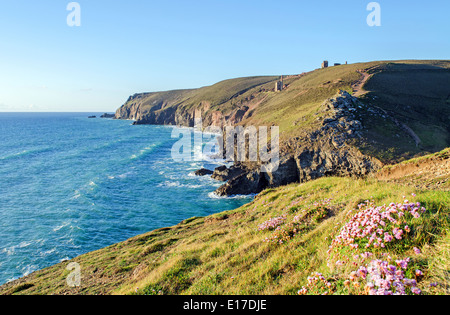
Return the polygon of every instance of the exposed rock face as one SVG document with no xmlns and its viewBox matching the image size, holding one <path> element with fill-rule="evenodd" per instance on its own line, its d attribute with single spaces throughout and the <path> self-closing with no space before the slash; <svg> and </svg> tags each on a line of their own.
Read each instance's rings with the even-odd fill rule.
<svg viewBox="0 0 450 315">
<path fill-rule="evenodd" d="M 340 149 L 336 149 L 335 144 L 332 142 L 324 142 L 322 147 L 314 146 L 316 147 L 310 148 L 306 147 L 297 151 L 295 158 L 299 172 L 299 178 L 300 182 L 304 182 L 327 176 L 354 176 L 361 177 L 367 175 L 373 171 L 378 169 L 382 166 L 381 163 L 360 153 L 359 151 L 351 147 Z"/>
<path fill-rule="evenodd" d="M 355 97 L 344 91 L 340 91 L 335 97 L 325 101 L 322 106 L 320 125 L 317 129 L 300 138 L 292 139 L 286 143 L 280 144 L 283 148 L 280 154 L 280 163 L 278 168 L 275 172 L 269 173 L 261 172 L 261 165 L 255 164 L 238 163 L 229 168 L 225 167 L 219 167 L 213 172 L 212 177 L 217 180 L 227 182 L 215 192 L 220 196 L 241 195 L 258 193 L 267 188 L 277 187 L 293 183 L 300 183 L 316 179 L 325 176 L 364 176 L 382 167 L 382 163 L 375 159 L 364 155 L 349 142 L 354 139 L 361 138 L 364 127 L 357 117 L 356 112 L 365 106 Z M 140 100 L 144 98 L 145 94 L 138 94 L 129 98 L 127 106 L 123 106 L 116 112 L 116 118 L 134 119 L 136 124 L 177 125 L 188 127 L 193 127 L 195 123 L 195 110 L 176 106 L 176 99 L 168 99 L 159 98 L 154 101 L 151 110 L 144 112 L 140 110 Z M 202 119 L 205 127 L 212 125 L 221 127 L 233 125 L 238 123 L 252 111 L 250 106 L 241 106 L 228 115 L 212 111 Z M 199 176 L 211 174 L 200 169 Z M 374 107 L 370 111 L 378 111 Z"/>
<path fill-rule="evenodd" d="M 108 119 L 113 118 L 115 117 L 115 114 L 111 114 L 105 113 L 99 117 L 104 118 L 110 118 Z"/>
<path fill-rule="evenodd" d="M 237 164 L 227 168 L 226 166 L 222 166 L 215 169 L 214 173 L 212 174 L 212 178 L 221 181 L 225 182 L 237 177 L 243 174 L 248 172 L 248 167 L 242 164 Z"/>
<path fill-rule="evenodd" d="M 375 170 L 379 169 L 383 165 L 380 161 L 364 155 L 348 142 L 356 137 L 362 137 L 363 126 L 361 122 L 356 119 L 355 114 L 357 110 L 365 105 L 345 91 L 341 91 L 337 97 L 326 101 L 323 105 L 326 116 L 323 122 L 323 127 L 311 133 L 308 138 L 291 145 L 295 148 L 294 157 L 298 165 L 300 182 L 303 182 L 325 176 L 364 176 Z"/>
<path fill-rule="evenodd" d="M 228 182 L 218 189 L 217 189 L 215 193 L 220 196 L 243 195 L 256 194 L 267 188 L 273 187 L 277 187 L 297 182 L 299 181 L 299 175 L 297 166 L 294 157 L 287 156 L 281 160 L 277 171 L 272 173 L 261 172 L 261 166 L 248 168 L 241 165 L 235 166 L 229 169 L 229 173 L 226 170 L 222 172 L 231 175 L 227 178 Z"/>
<path fill-rule="evenodd" d="M 183 126 L 193 126 L 194 119 L 194 113 L 187 115 L 176 106 L 177 102 L 188 90 L 180 90 L 178 91 L 171 91 L 163 93 L 148 93 L 136 94 L 130 97 L 125 104 L 116 111 L 115 118 L 118 119 L 125 119 L 134 120 L 136 125 L 146 124 L 161 125 L 174 125 L 179 124 Z"/>
<path fill-rule="evenodd" d="M 252 115 L 253 111 L 267 96 L 252 95 L 241 100 L 230 108 L 223 112 L 211 108 L 211 102 L 203 101 L 191 106 L 187 106 L 182 102 L 188 100 L 189 90 L 174 91 L 136 94 L 129 97 L 126 103 L 117 110 L 115 116 L 116 119 L 124 119 L 135 120 L 134 125 L 142 125 L 146 124 L 155 125 L 174 125 L 186 127 L 193 127 L 195 123 L 196 111 L 202 112 L 203 126 L 213 126 L 222 128 L 226 126 L 233 126 Z M 245 90 L 238 93 L 243 93 L 247 90 Z"/>
<path fill-rule="evenodd" d="M 224 185 L 217 189 L 215 193 L 220 196 L 248 195 L 252 194 L 256 194 L 264 190 L 267 186 L 265 179 L 261 172 L 254 170 L 240 175 L 234 178 Z"/>
<path fill-rule="evenodd" d="M 199 170 L 194 173 L 197 176 L 201 176 L 199 177 L 210 175 L 214 174 L 213 173 L 213 171 L 206 169 L 203 168 Z"/>
<path fill-rule="evenodd" d="M 194 127 L 194 117 L 189 116 L 184 113 L 177 112 L 177 108 L 170 107 L 164 110 L 154 111 L 142 114 L 140 110 L 134 110 L 135 114 L 130 116 L 135 120 L 134 125 L 144 125 L 148 124 L 155 125 L 177 125 L 189 127 Z M 130 110 L 133 111 L 133 106 Z"/>
<path fill-rule="evenodd" d="M 375 159 L 364 155 L 348 143 L 353 138 L 360 137 L 363 127 L 360 121 L 356 120 L 354 114 L 358 106 L 364 106 L 358 100 L 346 92 L 341 91 L 337 97 L 326 101 L 323 106 L 326 117 L 321 128 L 300 139 L 293 139 L 288 144 L 288 148 L 281 157 L 279 168 L 275 173 L 262 173 L 260 168 L 246 169 L 241 169 L 241 172 L 233 171 L 239 175 L 229 179 L 228 183 L 219 188 L 215 193 L 221 196 L 258 193 L 267 188 L 271 188 L 298 182 L 305 182 L 326 176 L 353 176 L 362 177 L 382 167 L 382 163 Z"/>
<path fill-rule="evenodd" d="M 277 171 L 272 173 L 263 173 L 267 183 L 268 187 L 277 187 L 287 185 L 292 183 L 299 182 L 299 175 L 298 166 L 296 160 L 293 156 L 287 155 L 280 160 L 280 164 Z"/>
</svg>

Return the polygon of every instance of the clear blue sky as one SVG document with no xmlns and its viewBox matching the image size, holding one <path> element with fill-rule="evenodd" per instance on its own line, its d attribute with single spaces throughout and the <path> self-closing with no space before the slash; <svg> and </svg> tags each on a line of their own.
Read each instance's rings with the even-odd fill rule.
<svg viewBox="0 0 450 315">
<path fill-rule="evenodd" d="M 450 1 L 434 0 L 423 1 L 388 0 L 378 1 L 382 9 L 382 26 L 370 28 L 366 22 L 368 0 L 331 0 L 325 1 L 279 0 L 166 0 L 162 1 L 144 0 L 80 0 L 81 12 L 81 27 L 70 27 L 66 25 L 68 0 L 0 0 L 0 111 L 115 111 L 133 93 L 206 86 L 224 79 L 244 76 L 290 74 L 313 70 L 324 60 L 353 63 L 362 61 L 408 59 L 450 59 Z"/>
</svg>

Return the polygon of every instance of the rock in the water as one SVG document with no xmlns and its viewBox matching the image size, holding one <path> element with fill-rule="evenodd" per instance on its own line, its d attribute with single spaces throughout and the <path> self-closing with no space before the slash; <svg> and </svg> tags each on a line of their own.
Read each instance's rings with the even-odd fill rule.
<svg viewBox="0 0 450 315">
<path fill-rule="evenodd" d="M 203 168 L 201 169 L 196 171 L 195 174 L 197 176 L 203 176 L 212 175 L 214 172 L 210 170 Z"/>
<path fill-rule="evenodd" d="M 246 173 L 246 167 L 240 164 L 236 164 L 228 168 L 226 166 L 222 166 L 215 169 L 213 173 L 212 178 L 217 180 L 220 181 L 228 181 L 241 175 L 245 173 Z"/>
<path fill-rule="evenodd" d="M 214 192 L 219 196 L 249 195 L 259 193 L 264 190 L 267 185 L 265 178 L 258 170 L 242 174 L 239 176 L 232 179 L 227 183 L 219 188 Z"/>
<path fill-rule="evenodd" d="M 101 118 L 115 118 L 115 114 L 111 114 L 105 113 L 104 114 L 99 117 Z"/>
</svg>

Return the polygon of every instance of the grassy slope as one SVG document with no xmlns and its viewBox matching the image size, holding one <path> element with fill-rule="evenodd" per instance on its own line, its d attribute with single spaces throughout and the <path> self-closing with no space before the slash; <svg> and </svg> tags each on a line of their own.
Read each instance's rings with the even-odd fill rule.
<svg viewBox="0 0 450 315">
<path fill-rule="evenodd" d="M 399 161 L 398 156 L 403 155 L 408 158 L 421 152 L 437 152 L 450 145 L 450 63 L 443 61 L 407 61 L 399 63 L 385 63 L 371 71 L 374 75 L 364 87 L 370 92 L 362 98 L 363 102 L 381 108 L 414 131 L 421 141 L 418 147 L 410 137 L 404 137 L 404 132 L 394 124 L 386 124 L 386 120 L 368 116 L 369 128 L 369 138 L 375 143 L 364 143 L 360 145 L 367 153 L 378 151 L 374 154 L 388 161 Z"/>
<path fill-rule="evenodd" d="M 398 184 L 407 183 L 413 183 L 416 188 L 435 189 L 450 191 L 450 147 L 437 153 L 416 158 L 394 165 L 387 165 L 375 175 L 379 180 L 385 180 L 398 183 Z"/>
<path fill-rule="evenodd" d="M 450 294 L 450 254 L 449 249 L 450 191 L 428 190 L 417 191 L 414 187 L 379 181 L 375 179 L 358 180 L 347 178 L 324 178 L 301 185 L 292 185 L 262 192 L 253 202 L 238 209 L 202 218 L 192 218 L 173 227 L 157 230 L 95 252 L 89 253 L 73 260 L 81 265 L 82 283 L 81 288 L 71 289 L 66 286 L 65 280 L 69 272 L 65 270 L 68 262 L 37 272 L 19 281 L 0 288 L 0 293 L 33 294 L 243 294 L 296 294 L 301 287 L 307 284 L 307 278 L 313 272 L 321 272 L 332 284 L 332 292 L 339 294 L 362 293 L 345 287 L 343 283 L 354 266 L 346 265 L 342 270 L 330 269 L 327 265 L 329 258 L 327 251 L 332 239 L 349 217 L 349 212 L 366 200 L 372 200 L 377 205 L 403 201 L 405 196 L 416 202 L 420 202 L 428 210 L 419 220 L 407 221 L 413 231 L 402 241 L 396 242 L 385 251 L 395 259 L 412 257 L 412 265 L 406 274 L 412 275 L 416 269 L 421 269 L 426 276 L 418 278 L 420 288 L 427 294 Z M 266 238 L 273 236 L 273 231 L 258 231 L 259 224 L 285 214 L 288 222 L 298 215 L 300 219 L 295 227 L 300 231 L 283 245 L 264 242 Z M 422 255 L 413 254 L 413 246 L 422 249 Z M 438 288 L 429 288 L 431 282 L 439 283 Z M 382 251 L 373 251 L 380 256 Z M 293 227 L 285 226 L 286 231 Z M 417 196 L 411 197 L 414 192 Z"/>
<path fill-rule="evenodd" d="M 204 117 L 214 112 L 220 112 L 226 117 L 239 108 L 250 107 L 250 114 L 240 124 L 258 126 L 269 126 L 274 124 L 280 126 L 281 140 L 287 140 L 303 135 L 306 131 L 317 128 L 320 124 L 320 107 L 325 100 L 334 96 L 339 89 L 352 92 L 352 85 L 362 77 L 356 70 L 366 70 L 373 75 L 364 87 L 369 92 L 361 98 L 364 102 L 383 109 L 386 113 L 413 130 L 422 141 L 417 147 L 415 141 L 397 124 L 390 118 L 377 115 L 370 111 L 359 111 L 359 118 L 366 128 L 363 139 L 354 143 L 362 152 L 373 156 L 387 163 L 395 163 L 419 154 L 436 152 L 450 146 L 450 92 L 448 88 L 450 81 L 450 61 L 380 61 L 345 65 L 316 70 L 300 76 L 285 76 L 286 90 L 280 93 L 273 92 L 274 83 L 280 77 L 252 77 L 227 80 L 201 89 L 163 92 L 147 94 L 140 100 L 142 112 L 149 111 L 155 108 L 177 106 L 186 111 L 202 110 Z M 138 101 L 134 100 L 124 106 L 128 106 Z"/>
<path fill-rule="evenodd" d="M 74 260 L 82 265 L 82 288 L 70 290 L 64 282 L 69 272 L 65 270 L 66 262 L 36 273 L 15 283 L 0 288 L 0 293 L 42 294 L 57 293 L 108 294 L 137 292 L 143 294 L 161 291 L 166 294 L 296 294 L 312 271 L 321 271 L 333 278 L 337 293 L 347 293 L 341 284 L 345 274 L 334 274 L 326 268 L 327 252 L 331 237 L 344 222 L 346 212 L 354 208 L 362 201 L 372 197 L 377 205 L 401 201 L 403 196 L 410 196 L 418 188 L 373 179 L 359 180 L 340 178 L 325 178 L 305 184 L 290 186 L 264 192 L 252 203 L 237 210 L 209 217 L 188 220 L 175 227 L 158 230 L 80 257 Z M 281 127 L 282 137 L 289 139 L 315 126 L 318 110 L 324 100 L 334 95 L 338 89 L 351 90 L 351 85 L 361 77 L 355 70 L 370 69 L 375 74 L 365 87 L 370 92 L 362 99 L 385 110 L 403 121 L 418 134 L 422 141 L 420 148 L 390 119 L 375 117 L 369 112 L 360 114 L 360 118 L 368 129 L 363 140 L 356 144 L 365 152 L 387 161 L 415 155 L 425 151 L 436 151 L 449 146 L 448 131 L 448 96 L 446 90 L 449 74 L 449 62 L 421 61 L 379 62 L 341 66 L 317 70 L 300 77 L 287 78 L 288 89 L 280 93 L 270 92 L 277 77 L 255 77 L 230 80 L 200 89 L 146 94 L 142 103 L 149 108 L 156 105 L 170 106 L 181 104 L 187 108 L 195 108 L 204 102 L 209 103 L 211 110 L 226 111 L 246 104 L 253 94 L 260 102 L 252 114 L 243 124 L 268 125 L 275 123 Z M 413 245 L 423 248 L 424 254 L 414 259 L 426 272 L 425 282 L 435 281 L 448 284 L 449 247 L 448 224 L 450 201 L 449 191 L 424 190 L 417 192 L 416 200 L 424 203 L 428 210 L 422 224 L 417 226 L 413 243 L 392 252 L 393 256 L 411 255 Z M 257 231 L 258 225 L 285 212 L 290 219 L 297 214 L 302 214 L 302 210 L 310 211 L 301 226 L 301 233 L 284 245 L 276 246 L 262 241 L 271 234 Z M 332 198 L 326 212 L 311 205 Z M 448 292 L 448 287 L 439 287 L 438 292 Z M 316 217 L 316 213 L 326 214 L 326 218 Z M 432 86 L 426 82 L 438 82 Z"/>
<path fill-rule="evenodd" d="M 141 102 L 141 112 L 153 111 L 155 108 L 160 109 L 159 105 L 163 104 L 163 107 L 180 106 L 185 109 L 197 108 L 202 103 L 208 103 L 213 109 L 217 109 L 217 106 L 221 105 L 221 110 L 225 112 L 232 107 L 231 99 L 236 99 L 240 97 L 248 91 L 256 87 L 272 87 L 279 78 L 274 76 L 262 76 L 258 77 L 249 77 L 226 80 L 213 85 L 196 89 L 186 90 L 179 90 L 159 92 L 141 94 L 142 98 Z M 137 102 L 133 99 L 132 103 Z"/>
</svg>

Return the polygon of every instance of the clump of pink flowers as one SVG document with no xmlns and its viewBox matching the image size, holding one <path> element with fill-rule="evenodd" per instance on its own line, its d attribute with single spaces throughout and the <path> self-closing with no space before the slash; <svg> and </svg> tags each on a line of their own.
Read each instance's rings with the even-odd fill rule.
<svg viewBox="0 0 450 315">
<path fill-rule="evenodd" d="M 365 248 L 385 248 L 387 244 L 397 240 L 402 240 L 405 234 L 411 231 L 409 226 L 403 223 L 407 216 L 411 216 L 416 219 L 420 218 L 421 214 L 427 210 L 418 203 L 411 203 L 405 199 L 405 203 L 392 203 L 387 206 L 374 207 L 373 203 L 367 202 L 364 204 L 359 205 L 359 212 L 355 215 L 346 223 L 332 243 L 330 247 L 348 246 L 353 249 L 357 249 L 361 246 L 365 246 Z"/>
<path fill-rule="evenodd" d="M 332 289 L 332 283 L 327 280 L 324 276 L 323 274 L 316 272 L 311 275 L 311 276 L 307 278 L 308 282 L 307 286 L 302 288 L 298 291 L 298 295 L 306 295 L 309 293 L 317 293 L 317 292 L 322 290 L 323 289 L 328 290 L 321 294 L 323 295 L 327 295 L 329 294 L 331 289 Z"/>
<path fill-rule="evenodd" d="M 260 232 L 267 231 L 272 231 L 272 234 L 264 239 L 264 242 L 281 245 L 287 242 L 296 236 L 297 234 L 327 218 L 328 211 L 328 207 L 331 203 L 331 199 L 320 200 L 300 208 L 299 205 L 307 200 L 303 197 L 300 197 L 292 201 L 290 205 L 284 208 L 285 212 L 283 215 L 271 219 L 257 226 L 257 230 Z"/>
<path fill-rule="evenodd" d="M 399 248 L 410 242 L 406 239 L 413 229 L 408 225 L 414 226 L 415 220 L 419 219 L 426 210 L 420 203 L 414 203 L 406 200 L 402 203 L 393 203 L 381 206 L 375 206 L 373 202 L 368 201 L 358 206 L 357 213 L 350 211 L 346 217 L 346 222 L 342 228 L 336 223 L 336 236 L 332 241 L 327 253 L 329 258 L 327 264 L 332 270 L 336 268 L 346 272 L 346 279 L 343 283 L 346 288 L 352 292 L 359 294 L 363 292 L 370 295 L 400 295 L 413 294 L 418 295 L 422 293 L 417 283 L 425 274 L 420 270 L 408 270 L 411 258 L 393 260 L 384 249 L 389 246 L 394 246 L 398 243 Z M 310 292 L 307 287 L 303 287 L 298 294 L 306 294 Z M 416 255 L 421 255 L 421 250 L 414 246 L 413 250 Z M 415 275 L 416 279 L 408 279 L 406 273 Z M 347 275 L 347 273 L 351 265 L 356 270 Z M 403 239 L 407 243 L 401 243 Z"/>
<path fill-rule="evenodd" d="M 281 216 L 269 220 L 263 223 L 258 226 L 258 231 L 273 230 L 282 225 L 286 222 L 286 216 Z"/>
<path fill-rule="evenodd" d="M 417 295 L 421 294 L 421 290 L 417 286 L 416 280 L 412 279 L 407 279 L 404 272 L 408 267 L 410 259 L 404 259 L 406 260 L 397 261 L 398 266 L 394 266 L 387 261 L 381 260 L 373 260 L 368 265 L 360 267 L 356 272 L 352 272 L 350 277 L 352 281 L 362 280 L 367 281 L 366 288 L 366 292 L 370 295 L 406 295 L 408 287 L 412 293 Z"/>
<path fill-rule="evenodd" d="M 275 230 L 270 236 L 265 238 L 263 242 L 272 243 L 281 245 L 288 241 L 297 233 L 297 229 L 293 229 L 293 231 L 291 231 L 286 227 L 288 226 L 282 226 L 284 227 L 278 226 Z"/>
</svg>

